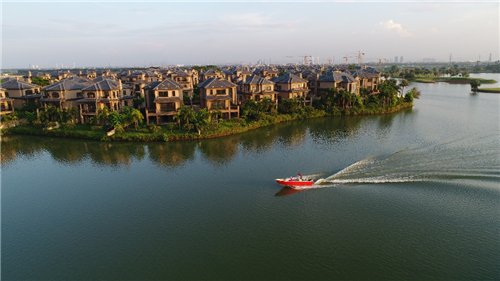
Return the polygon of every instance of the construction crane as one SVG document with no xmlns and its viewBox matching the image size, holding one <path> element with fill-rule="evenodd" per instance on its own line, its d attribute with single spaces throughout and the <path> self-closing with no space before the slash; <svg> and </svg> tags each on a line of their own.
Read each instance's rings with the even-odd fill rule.
<svg viewBox="0 0 500 281">
<path fill-rule="evenodd" d="M 378 60 L 379 64 L 379 69 L 381 66 L 382 61 L 388 60 L 386 58 L 382 58 L 381 56 L 378 58 L 364 58 L 367 60 Z"/>
<path fill-rule="evenodd" d="M 308 55 L 299 55 L 299 57 L 303 57 L 304 59 L 304 64 L 307 65 L 309 64 L 308 59 L 306 58 L 311 57 L 312 59 L 312 56 Z"/>
<path fill-rule="evenodd" d="M 333 60 L 331 58 L 325 59 L 323 59 L 329 62 L 329 65 L 331 65 Z"/>
<path fill-rule="evenodd" d="M 346 59 L 346 65 L 348 65 L 348 58 L 354 58 L 356 54 L 346 54 L 346 56 L 342 58 Z"/>
<path fill-rule="evenodd" d="M 359 50 L 358 52 L 358 66 L 360 66 L 362 56 L 361 58 L 361 56 L 366 54 L 360 52 Z"/>
</svg>

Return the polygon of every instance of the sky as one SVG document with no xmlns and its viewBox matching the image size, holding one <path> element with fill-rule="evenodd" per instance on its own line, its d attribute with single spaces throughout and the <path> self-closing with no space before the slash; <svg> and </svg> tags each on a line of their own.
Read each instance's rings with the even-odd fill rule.
<svg viewBox="0 0 500 281">
<path fill-rule="evenodd" d="M 1 46 L 2 52 L 1 69 L 40 67 L 38 68 L 106 67 L 226 64 L 231 63 L 255 63 L 260 60 L 269 63 L 287 63 L 302 62 L 306 56 L 314 57 L 315 62 L 328 63 L 327 59 L 332 58 L 336 63 L 345 62 L 344 57 L 348 56 L 349 63 L 357 62 L 358 52 L 364 53 L 363 61 L 378 61 L 380 57 L 390 60 L 403 56 L 405 62 L 417 62 L 429 57 L 441 61 L 449 61 L 450 53 L 453 61 L 477 60 L 488 61 L 490 54 L 493 61 L 499 60 L 499 35 L 500 1 L 484 2 L 401 2 L 359 1 L 339 2 L 327 1 L 307 2 L 263 1 L 245 2 L 222 1 L 174 2 L 163 1 L 149 2 L 134 2 L 112 1 L 106 2 L 34 1 L 1 1 Z"/>
</svg>

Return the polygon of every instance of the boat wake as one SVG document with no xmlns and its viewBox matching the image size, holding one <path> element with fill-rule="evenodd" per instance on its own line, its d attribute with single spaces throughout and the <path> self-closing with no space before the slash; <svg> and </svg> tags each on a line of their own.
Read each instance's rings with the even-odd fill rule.
<svg viewBox="0 0 500 281">
<path fill-rule="evenodd" d="M 489 186 L 500 181 L 500 158 L 492 156 L 499 150 L 495 145 L 496 141 L 489 138 L 481 139 L 463 139 L 435 144 L 429 144 L 416 147 L 409 147 L 393 153 L 363 159 L 337 172 L 330 176 L 316 175 L 320 177 L 312 186 L 300 188 L 309 189 L 340 186 L 354 184 L 374 184 L 428 182 L 471 182 L 478 185 Z M 484 150 L 484 146 L 490 146 L 491 150 Z M 476 145 L 483 148 L 478 150 Z"/>
</svg>

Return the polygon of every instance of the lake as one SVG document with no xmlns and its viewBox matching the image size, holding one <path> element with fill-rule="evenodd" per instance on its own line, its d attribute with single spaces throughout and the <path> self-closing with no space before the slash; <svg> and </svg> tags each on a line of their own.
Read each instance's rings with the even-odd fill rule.
<svg viewBox="0 0 500 281">
<path fill-rule="evenodd" d="M 162 143 L 110 143 L 80 140 L 21 136 L 2 136 L 1 157 L 2 217 L 1 268 L 3 280 L 122 280 L 127 279 L 160 280 L 489 280 L 500 279 L 500 94 L 471 93 L 469 85 L 440 83 L 430 84 L 411 83 L 407 90 L 415 85 L 423 92 L 412 109 L 385 115 L 322 118 L 290 122 L 227 137 L 206 140 Z M 317 181 L 310 189 L 294 190 L 280 187 L 273 179 L 295 176 L 299 173 Z M 470 76 L 500 80 L 499 74 L 474 74 Z"/>
</svg>

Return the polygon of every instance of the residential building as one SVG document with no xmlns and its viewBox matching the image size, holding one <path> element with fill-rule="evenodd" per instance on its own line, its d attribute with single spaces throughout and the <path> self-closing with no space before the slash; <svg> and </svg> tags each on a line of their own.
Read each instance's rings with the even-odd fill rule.
<svg viewBox="0 0 500 281">
<path fill-rule="evenodd" d="M 147 123 L 152 122 L 159 124 L 173 122 L 173 116 L 177 113 L 177 109 L 183 105 L 183 85 L 182 85 L 170 78 L 167 78 L 162 81 L 151 82 L 143 88 L 145 93 L 146 113 L 146 119 Z"/>
<path fill-rule="evenodd" d="M 308 85 L 308 80 L 303 79 L 296 75 L 290 73 L 286 73 L 285 75 L 279 77 L 275 77 L 270 80 L 275 83 L 274 89 L 278 94 L 278 102 L 282 99 L 299 98 L 306 98 L 309 91 Z"/>
<path fill-rule="evenodd" d="M 353 77 L 353 75 L 347 72 L 332 71 L 325 74 L 326 75 L 321 75 L 318 79 L 318 93 L 320 96 L 325 89 L 331 88 L 335 88 L 339 90 L 341 89 L 354 94 L 359 95 L 359 77 Z"/>
<path fill-rule="evenodd" d="M 213 78 L 225 79 L 225 74 L 221 71 L 213 69 L 208 69 L 208 70 L 202 73 L 199 77 L 199 81 L 202 82 L 208 79 Z"/>
<path fill-rule="evenodd" d="M 359 80 L 360 85 L 359 86 L 367 89 L 369 94 L 374 93 L 378 93 L 378 88 L 380 84 L 381 78 L 381 72 L 375 70 L 371 68 L 370 69 L 364 68 L 366 69 L 359 69 L 351 71 L 350 72 L 354 78 L 358 78 Z"/>
<path fill-rule="evenodd" d="M 82 89 L 83 97 L 84 98 L 77 101 L 80 106 L 80 118 L 82 122 L 88 122 L 92 116 L 97 115 L 98 111 L 106 107 L 110 111 L 116 111 L 120 112 L 125 107 L 133 106 L 133 97 L 130 90 L 124 90 L 121 81 L 107 80 L 103 80 Z"/>
<path fill-rule="evenodd" d="M 78 107 L 77 99 L 78 100 L 83 98 L 83 89 L 92 85 L 91 80 L 86 78 L 80 77 L 72 77 L 60 81 L 45 87 L 41 89 L 43 96 L 40 100 L 42 107 L 52 106 L 56 106 L 62 109 L 63 108 Z"/>
<path fill-rule="evenodd" d="M 0 87 L 5 89 L 5 97 L 8 98 L 14 99 L 13 104 L 14 108 L 18 108 L 22 107 L 25 102 L 31 101 L 36 102 L 42 97 L 41 90 L 42 87 L 38 85 L 29 83 L 21 80 L 10 80 L 0 85 L 2 86 Z"/>
<path fill-rule="evenodd" d="M 6 89 L 2 88 L 0 88 L 0 113 L 1 115 L 14 113 L 14 107 L 13 102 L 14 100 L 6 96 Z"/>
<path fill-rule="evenodd" d="M 239 107 L 237 104 L 237 85 L 224 79 L 213 78 L 209 78 L 198 85 L 200 92 L 200 108 L 207 108 L 212 112 L 219 110 L 223 114 L 223 118 L 227 119 L 231 119 L 233 117 L 239 117 Z"/>
<path fill-rule="evenodd" d="M 264 98 L 269 98 L 273 101 L 277 101 L 277 93 L 274 89 L 275 83 L 259 76 L 253 75 L 236 83 L 238 86 L 238 105 L 246 101 L 246 100 L 253 99 L 258 101 Z"/>
</svg>

